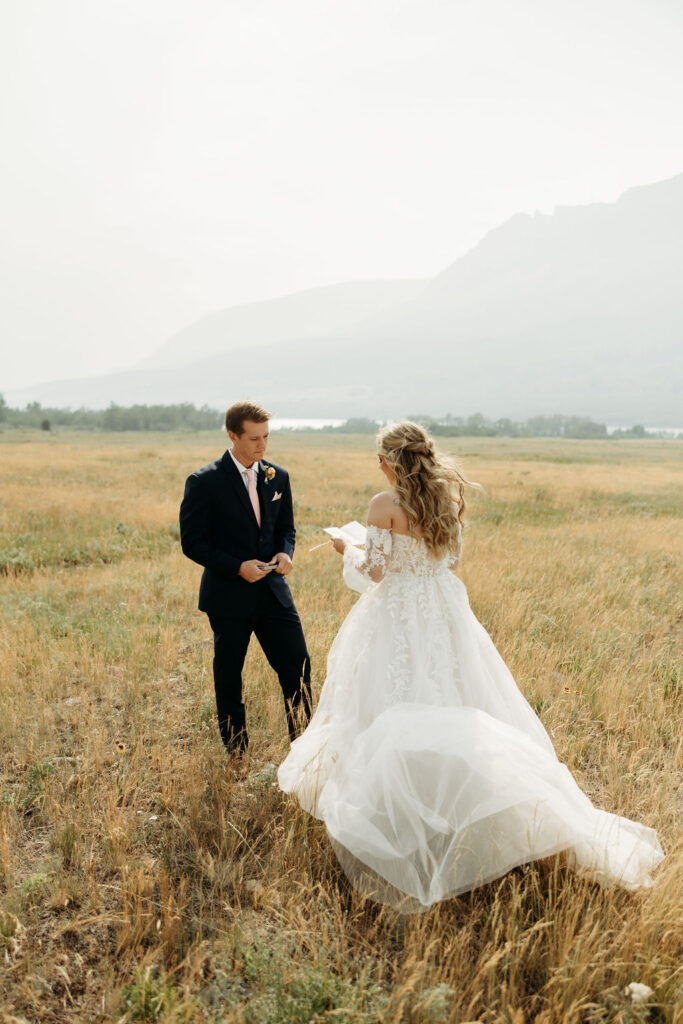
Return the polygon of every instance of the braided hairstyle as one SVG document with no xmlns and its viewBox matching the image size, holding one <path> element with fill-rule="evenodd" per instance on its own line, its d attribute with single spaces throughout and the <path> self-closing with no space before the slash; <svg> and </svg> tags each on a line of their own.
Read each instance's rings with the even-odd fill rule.
<svg viewBox="0 0 683 1024">
<path fill-rule="evenodd" d="M 468 481 L 452 461 L 436 450 L 433 440 L 421 426 L 408 420 L 386 426 L 379 432 L 377 449 L 396 476 L 395 489 L 400 505 L 408 517 L 410 532 L 419 532 L 433 555 L 438 556 L 458 552 L 465 508 L 464 491 L 466 486 L 479 486 Z"/>
</svg>

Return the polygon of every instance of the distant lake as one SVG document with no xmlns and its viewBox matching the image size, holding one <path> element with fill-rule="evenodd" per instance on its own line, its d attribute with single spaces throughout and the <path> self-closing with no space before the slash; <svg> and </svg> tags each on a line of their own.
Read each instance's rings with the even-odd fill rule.
<svg viewBox="0 0 683 1024">
<path fill-rule="evenodd" d="M 320 429 L 326 426 L 336 427 L 342 425 L 347 419 L 294 418 L 274 418 L 270 420 L 270 425 L 273 430 L 284 429 L 300 429 L 305 428 Z"/>
<path fill-rule="evenodd" d="M 273 430 L 284 429 L 320 429 L 327 426 L 337 427 L 346 422 L 346 418 L 327 419 L 321 418 L 274 418 L 269 421 Z M 672 436 L 683 433 L 683 427 L 645 427 L 646 434 L 660 433 Z M 608 435 L 619 429 L 628 429 L 623 427 L 608 425 L 607 429 Z"/>
</svg>

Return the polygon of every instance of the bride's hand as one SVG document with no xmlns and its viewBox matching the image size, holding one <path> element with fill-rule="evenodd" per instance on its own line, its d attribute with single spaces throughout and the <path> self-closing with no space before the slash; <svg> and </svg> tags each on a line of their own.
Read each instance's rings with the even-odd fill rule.
<svg viewBox="0 0 683 1024">
<path fill-rule="evenodd" d="M 333 547 L 338 553 L 343 554 L 345 549 L 347 546 L 347 541 L 340 538 L 336 538 L 332 540 Z"/>
</svg>

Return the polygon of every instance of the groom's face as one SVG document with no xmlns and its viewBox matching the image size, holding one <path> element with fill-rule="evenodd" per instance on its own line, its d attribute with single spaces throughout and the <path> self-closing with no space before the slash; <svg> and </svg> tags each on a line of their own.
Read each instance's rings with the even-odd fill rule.
<svg viewBox="0 0 683 1024">
<path fill-rule="evenodd" d="M 229 436 L 232 442 L 234 457 L 246 467 L 261 459 L 266 450 L 269 434 L 269 422 L 258 423 L 245 419 L 242 425 L 242 434 L 237 434 L 229 430 Z"/>
</svg>

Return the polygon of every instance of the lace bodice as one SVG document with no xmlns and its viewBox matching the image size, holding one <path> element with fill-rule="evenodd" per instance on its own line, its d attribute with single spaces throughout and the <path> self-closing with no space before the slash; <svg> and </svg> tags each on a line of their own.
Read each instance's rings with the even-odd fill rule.
<svg viewBox="0 0 683 1024">
<path fill-rule="evenodd" d="M 395 533 L 390 530 L 368 524 L 364 551 L 349 545 L 344 552 L 344 580 L 351 589 L 363 592 L 374 583 L 378 583 L 386 576 L 395 576 L 401 574 L 423 577 L 436 576 L 457 567 L 460 556 L 460 548 L 457 555 L 449 554 L 438 559 L 433 556 L 423 539 Z"/>
</svg>

